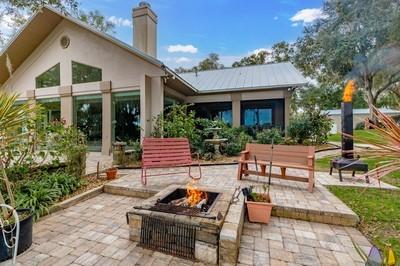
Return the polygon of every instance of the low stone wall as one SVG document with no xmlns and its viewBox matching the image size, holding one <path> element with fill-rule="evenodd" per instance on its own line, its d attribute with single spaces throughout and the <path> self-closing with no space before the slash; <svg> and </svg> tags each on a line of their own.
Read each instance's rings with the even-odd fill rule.
<svg viewBox="0 0 400 266">
<path fill-rule="evenodd" d="M 244 197 L 242 193 L 240 193 L 239 200 L 235 203 L 231 204 L 227 215 L 224 224 L 220 233 L 219 244 L 219 265 L 236 265 L 237 260 L 239 251 L 240 241 L 245 215 L 245 208 Z"/>
</svg>

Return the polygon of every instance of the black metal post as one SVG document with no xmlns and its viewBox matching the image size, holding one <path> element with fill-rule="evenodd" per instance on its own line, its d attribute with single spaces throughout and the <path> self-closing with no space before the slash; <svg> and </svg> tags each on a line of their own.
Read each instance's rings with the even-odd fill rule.
<svg viewBox="0 0 400 266">
<path fill-rule="evenodd" d="M 343 158 L 352 159 L 354 158 L 353 149 L 354 149 L 353 138 L 352 139 L 353 133 L 353 110 L 352 103 L 350 102 L 342 102 L 341 107 L 341 119 L 342 133 L 344 133 L 350 136 L 348 136 L 342 134 L 341 140 L 342 144 L 342 156 Z"/>
</svg>

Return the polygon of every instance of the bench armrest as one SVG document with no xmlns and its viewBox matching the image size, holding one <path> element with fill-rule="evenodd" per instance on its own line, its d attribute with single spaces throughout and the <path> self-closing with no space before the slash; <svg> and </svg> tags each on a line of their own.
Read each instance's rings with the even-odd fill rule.
<svg viewBox="0 0 400 266">
<path fill-rule="evenodd" d="M 241 160 L 245 160 L 248 159 L 249 155 L 249 151 L 247 150 L 243 150 L 245 151 L 241 151 L 240 154 L 240 158 Z"/>
<path fill-rule="evenodd" d="M 311 156 L 307 156 L 307 159 L 314 159 L 316 157 L 313 155 L 309 155 Z"/>
<path fill-rule="evenodd" d="M 315 156 L 313 155 L 309 155 L 308 157 L 307 155 L 307 159 L 308 163 L 307 162 L 308 166 L 309 167 L 313 167 L 314 169 L 314 162 Z"/>
<path fill-rule="evenodd" d="M 241 151 L 240 154 L 246 154 L 250 152 L 247 150 L 243 150 L 245 151 Z"/>
</svg>

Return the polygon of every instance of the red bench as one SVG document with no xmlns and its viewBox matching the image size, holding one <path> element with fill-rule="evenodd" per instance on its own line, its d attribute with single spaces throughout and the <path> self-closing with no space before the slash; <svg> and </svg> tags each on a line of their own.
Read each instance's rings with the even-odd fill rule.
<svg viewBox="0 0 400 266">
<path fill-rule="evenodd" d="M 202 175 L 199 160 L 197 164 L 199 168 L 199 177 L 196 178 L 191 175 L 191 167 L 193 164 L 190 148 L 189 142 L 187 138 L 144 138 L 143 143 L 142 165 L 141 180 L 144 185 L 147 185 L 147 176 L 167 175 L 174 174 L 187 173 L 190 178 L 195 179 L 200 179 Z M 178 166 L 188 166 L 188 171 L 169 173 L 156 174 L 148 175 L 146 170 L 153 168 L 163 168 L 176 167 Z"/>
</svg>

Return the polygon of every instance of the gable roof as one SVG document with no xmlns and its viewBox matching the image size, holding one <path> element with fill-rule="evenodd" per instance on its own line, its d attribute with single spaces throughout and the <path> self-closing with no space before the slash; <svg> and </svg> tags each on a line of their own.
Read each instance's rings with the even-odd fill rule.
<svg viewBox="0 0 400 266">
<path fill-rule="evenodd" d="M 158 66 L 166 71 L 167 73 L 176 77 L 181 86 L 185 87 L 188 92 L 196 92 L 197 90 L 190 85 L 172 70 L 164 65 L 161 61 L 143 52 L 138 49 L 119 40 L 108 34 L 104 33 L 89 25 L 71 16 L 62 13 L 49 6 L 44 6 L 30 17 L 27 21 L 0 52 L 0 86 L 5 83 L 10 76 L 7 66 L 7 55 L 11 60 L 13 73 L 26 59 L 64 19 L 86 29 L 96 35 L 107 40 L 120 47 L 154 65 Z"/>
<path fill-rule="evenodd" d="M 199 90 L 199 92 L 215 92 L 228 90 L 230 91 L 234 90 L 265 89 L 283 88 L 305 86 L 308 82 L 302 75 L 291 63 L 286 62 L 284 63 L 269 64 L 249 66 L 234 68 L 227 68 L 223 69 L 197 72 L 180 74 L 184 79 Z"/>
</svg>

